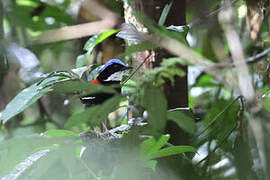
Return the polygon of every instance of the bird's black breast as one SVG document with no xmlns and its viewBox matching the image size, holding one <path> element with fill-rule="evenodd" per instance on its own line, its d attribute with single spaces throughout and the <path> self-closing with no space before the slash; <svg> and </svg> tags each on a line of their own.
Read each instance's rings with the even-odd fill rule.
<svg viewBox="0 0 270 180">
<path fill-rule="evenodd" d="M 110 98 L 111 98 L 116 94 L 112 93 L 107 93 L 99 92 L 101 93 L 97 93 L 89 94 L 86 96 L 80 98 L 82 104 L 84 104 L 86 108 L 89 107 L 96 105 L 102 104 L 104 102 Z M 106 83 L 108 84 L 102 83 L 106 85 L 119 84 L 120 82 L 115 83 L 109 82 Z M 115 88 L 118 93 L 122 92 L 121 91 L 121 88 Z"/>
<path fill-rule="evenodd" d="M 96 105 L 102 104 L 104 102 L 110 98 L 114 96 L 114 94 L 108 93 L 94 93 L 96 94 L 91 94 L 84 97 L 80 98 L 82 104 L 84 104 L 86 108 L 89 107 Z"/>
</svg>

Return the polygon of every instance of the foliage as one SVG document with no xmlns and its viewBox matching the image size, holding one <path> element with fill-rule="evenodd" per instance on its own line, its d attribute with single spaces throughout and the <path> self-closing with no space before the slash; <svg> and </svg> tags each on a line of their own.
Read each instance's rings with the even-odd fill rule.
<svg viewBox="0 0 270 180">
<path fill-rule="evenodd" d="M 75 4 L 68 0 L 61 1 L 51 0 L 46 1 L 24 0 L 10 1 L 0 0 L 8 8 L 4 9 L 4 17 L 0 17 L 5 33 L 5 37 L 0 36 L 0 99 L 0 178 L 5 179 L 118 179 L 238 179 L 267 179 L 269 170 L 269 129 L 268 120 L 270 116 L 269 93 L 269 58 L 267 52 L 258 58 L 257 54 L 265 49 L 269 44 L 268 6 L 263 0 L 258 6 L 266 15 L 255 40 L 251 40 L 248 35 L 252 29 L 246 26 L 244 16 L 249 21 L 249 15 L 235 17 L 230 24 L 238 33 L 246 56 L 256 54 L 248 59 L 247 63 L 256 95 L 254 102 L 246 102 L 240 94 L 235 68 L 238 64 L 228 64 L 228 60 L 233 59 L 226 35 L 226 27 L 218 18 L 217 13 L 224 10 L 218 1 L 204 0 L 195 6 L 192 1 L 187 3 L 187 20 L 193 22 L 186 26 L 164 26 L 167 17 L 174 5 L 174 0 L 164 7 L 158 24 L 141 12 L 135 12 L 134 16 L 148 28 L 150 34 L 144 34 L 130 26 L 129 31 L 109 30 L 90 37 L 81 50 L 87 51 L 83 54 L 75 52 L 76 42 L 60 43 L 22 47 L 31 39 L 43 31 L 75 24 L 75 17 L 70 8 Z M 122 94 L 115 90 L 120 86 L 106 86 L 89 83 L 98 73 L 101 66 L 97 64 L 88 65 L 90 57 L 99 56 L 92 51 L 99 45 L 112 37 L 117 39 L 121 38 L 135 43 L 125 47 L 125 52 L 119 56 L 122 60 L 134 63 L 134 53 L 160 49 L 162 38 L 172 39 L 186 46 L 190 45 L 189 49 L 201 57 L 215 63 L 210 67 L 198 67 L 187 60 L 176 57 L 164 58 L 159 67 L 145 70 L 135 78 L 128 71 L 121 83 Z M 186 65 L 190 66 L 189 82 L 193 81 L 189 88 L 190 108 L 179 108 L 171 109 L 164 92 L 167 84 L 177 85 L 175 79 L 187 75 L 179 66 Z M 101 104 L 85 110 L 79 102 L 79 97 L 98 92 L 113 93 L 114 97 Z M 176 133 L 180 133 L 184 144 L 174 146 L 173 131 L 168 134 L 167 126 L 172 122 Z M 123 10 L 118 0 L 103 2 L 120 16 Z M 250 8 L 248 1 L 234 2 L 230 5 L 239 13 L 244 8 Z M 33 63 L 33 57 L 41 62 L 34 67 L 22 66 L 24 62 Z M 40 78 L 21 73 L 22 71 L 40 74 Z M 198 20 L 194 18 L 200 16 L 205 12 L 214 12 Z M 19 58 L 12 58 L 16 52 L 22 52 Z M 18 42 L 15 49 L 10 48 L 13 41 Z M 19 76 L 29 76 L 30 81 L 25 81 L 26 78 Z M 186 52 L 188 57 L 193 58 L 193 54 Z M 261 131 L 254 131 L 257 127 L 261 127 Z M 135 74 L 142 66 L 134 70 Z M 104 124 L 109 128 L 107 133 Z M 261 156 L 265 153 L 265 161 Z M 264 138 L 258 141 L 258 137 Z M 173 47 L 178 50 L 179 46 Z"/>
</svg>

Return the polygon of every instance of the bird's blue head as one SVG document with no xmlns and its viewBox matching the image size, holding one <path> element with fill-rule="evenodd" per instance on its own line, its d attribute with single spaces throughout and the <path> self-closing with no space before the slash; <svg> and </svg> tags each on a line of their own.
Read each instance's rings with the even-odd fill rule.
<svg viewBox="0 0 270 180">
<path fill-rule="evenodd" d="M 118 59 L 112 59 L 110 60 L 101 68 L 99 72 L 101 72 L 105 70 L 107 68 L 114 65 L 116 66 L 117 65 L 125 67 L 127 66 L 120 60 Z"/>
<path fill-rule="evenodd" d="M 133 67 L 124 64 L 121 60 L 117 59 L 111 59 L 100 69 L 98 77 L 97 76 L 98 80 L 99 80 L 104 83 L 107 82 L 113 83 L 120 82 L 122 78 L 124 69 L 125 70 L 130 69 Z"/>
</svg>

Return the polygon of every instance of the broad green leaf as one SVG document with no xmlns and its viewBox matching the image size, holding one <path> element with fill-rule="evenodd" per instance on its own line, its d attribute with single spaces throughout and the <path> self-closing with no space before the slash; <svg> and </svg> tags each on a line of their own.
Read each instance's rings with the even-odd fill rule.
<svg viewBox="0 0 270 180">
<path fill-rule="evenodd" d="M 56 130 L 49 130 L 43 133 L 44 136 L 77 136 L 77 134 L 72 131 L 66 130 L 54 129 Z"/>
<path fill-rule="evenodd" d="M 109 30 L 97 35 L 92 36 L 85 44 L 83 49 L 88 52 L 86 52 L 86 53 L 77 57 L 76 62 L 76 68 L 78 68 L 84 66 L 86 63 L 95 46 L 102 42 L 103 41 L 110 36 L 119 31 L 117 30 Z"/>
<path fill-rule="evenodd" d="M 149 85 L 144 88 L 143 100 L 142 104 L 143 106 L 147 111 L 148 115 L 147 120 L 151 128 L 152 128 L 156 138 L 160 136 L 158 135 L 161 135 L 165 127 L 166 123 L 167 103 L 166 97 L 165 96 L 161 90 L 160 88 L 150 85 Z"/>
<path fill-rule="evenodd" d="M 14 171 L 15 173 L 15 167 L 16 167 L 23 162 L 29 157 L 30 157 L 35 153 L 42 150 L 52 150 L 56 149 L 56 145 L 60 148 L 57 148 L 57 149 L 62 148 L 62 144 L 66 144 L 74 148 L 77 147 L 72 145 L 76 143 L 76 139 L 72 137 L 53 137 L 42 136 L 33 135 L 29 136 L 21 136 L 2 141 L 0 141 L 0 155 L 1 153 L 0 164 L 1 168 L 0 173 L 0 179 L 4 176 L 9 174 Z M 37 167 L 37 164 L 33 164 L 33 168 Z M 30 168 L 30 166 L 26 165 L 27 168 Z M 53 145 L 55 148 L 52 148 Z"/>
<path fill-rule="evenodd" d="M 92 127 L 93 127 L 106 120 L 107 117 L 109 113 L 114 111 L 118 108 L 119 104 L 122 99 L 122 97 L 120 96 L 115 96 L 111 98 L 103 103 L 104 104 L 94 106 L 87 109 L 81 112 L 82 111 L 72 114 L 72 115 L 68 120 L 66 124 L 64 125 L 67 127 L 71 127 L 79 125 L 83 123 L 87 123 Z"/>
<path fill-rule="evenodd" d="M 11 118 L 15 116 L 26 109 L 27 108 L 34 103 L 48 92 L 52 91 L 52 88 L 50 87 L 42 88 L 35 83 L 29 87 L 24 89 L 11 100 L 2 112 L 2 114 L 1 118 L 3 121 L 3 123 L 5 123 Z"/>
<path fill-rule="evenodd" d="M 167 117 L 168 119 L 173 121 L 180 127 L 185 131 L 189 133 L 194 133 L 196 129 L 196 125 L 191 113 L 189 112 L 191 111 L 181 110 L 176 110 L 172 111 L 168 111 L 167 113 Z"/>
<path fill-rule="evenodd" d="M 38 165 L 36 164 L 49 153 L 50 153 L 50 150 L 42 150 L 35 153 L 34 153 L 28 157 L 23 161 L 18 164 L 11 172 L 3 177 L 2 178 L 3 180 L 16 179 L 23 179 L 30 178 L 30 172 L 28 176 L 27 173 L 27 171 L 31 171 L 29 170 Z"/>
<path fill-rule="evenodd" d="M 148 154 L 149 158 L 152 159 L 163 157 L 174 155 L 176 155 L 188 152 L 195 152 L 197 151 L 194 147 L 190 146 L 172 146 L 170 147 L 164 148 L 156 152 L 155 152 Z"/>
</svg>

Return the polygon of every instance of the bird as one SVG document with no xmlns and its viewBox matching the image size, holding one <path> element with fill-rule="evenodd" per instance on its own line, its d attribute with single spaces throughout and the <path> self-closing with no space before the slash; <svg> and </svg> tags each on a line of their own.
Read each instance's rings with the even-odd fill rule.
<svg viewBox="0 0 270 180">
<path fill-rule="evenodd" d="M 121 81 L 125 70 L 128 70 L 134 68 L 131 66 L 129 66 L 123 63 L 121 60 L 117 59 L 111 59 L 100 69 L 97 75 L 90 83 L 96 84 L 107 85 L 120 84 Z M 85 96 L 80 98 L 82 104 L 84 104 L 86 108 L 88 108 L 92 106 L 101 104 L 110 98 L 114 96 L 114 94 L 113 93 L 109 93 L 99 92 L 101 93 L 97 93 L 89 94 Z M 119 92 L 122 90 L 119 88 L 117 88 L 117 91 Z"/>
</svg>

